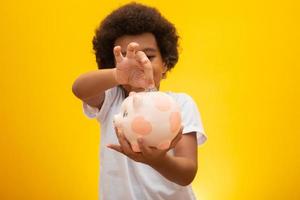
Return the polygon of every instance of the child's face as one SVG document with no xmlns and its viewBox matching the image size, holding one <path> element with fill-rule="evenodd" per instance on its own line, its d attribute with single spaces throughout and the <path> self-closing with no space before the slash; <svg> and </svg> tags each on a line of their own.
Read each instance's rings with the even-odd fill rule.
<svg viewBox="0 0 300 200">
<path fill-rule="evenodd" d="M 153 69 L 153 76 L 156 88 L 159 88 L 160 82 L 163 77 L 163 74 L 167 72 L 167 68 L 163 62 L 160 52 L 160 51 L 157 45 L 155 37 L 152 33 L 142 33 L 144 34 L 136 35 L 125 35 L 120 37 L 116 39 L 115 44 L 115 46 L 119 46 L 121 47 L 123 56 L 127 55 L 126 54 L 126 50 L 129 43 L 134 42 L 138 43 L 139 44 L 138 51 L 143 51 L 151 62 Z M 128 92 L 133 91 L 142 91 L 145 89 L 141 88 L 136 88 L 132 87 L 129 85 L 123 85 L 123 86 Z"/>
</svg>

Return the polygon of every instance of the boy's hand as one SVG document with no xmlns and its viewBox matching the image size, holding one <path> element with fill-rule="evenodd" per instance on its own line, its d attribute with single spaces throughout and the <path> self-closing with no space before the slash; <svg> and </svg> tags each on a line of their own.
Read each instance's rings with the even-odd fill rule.
<svg viewBox="0 0 300 200">
<path fill-rule="evenodd" d="M 147 89 L 148 88 L 154 88 L 155 86 L 153 78 L 153 69 L 150 61 L 147 57 L 143 51 L 137 51 L 139 44 L 132 42 L 127 47 L 126 57 L 124 57 L 121 52 L 121 47 L 119 46 L 114 47 L 114 54 L 116 62 L 116 66 L 115 77 L 118 83 L 124 85 L 128 84 L 134 87 L 139 87 Z"/>
<path fill-rule="evenodd" d="M 107 145 L 107 147 L 119 152 L 123 154 L 137 162 L 139 162 L 150 165 L 154 165 L 161 162 L 165 157 L 167 152 L 171 149 L 175 147 L 176 145 L 180 140 L 182 136 L 182 132 L 183 128 L 181 128 L 176 137 L 173 139 L 169 148 L 165 150 L 161 150 L 156 148 L 150 147 L 147 146 L 142 138 L 138 138 L 138 144 L 140 148 L 141 152 L 134 152 L 132 149 L 130 144 L 123 134 L 115 128 L 115 131 L 117 135 L 120 145 L 112 144 Z"/>
</svg>

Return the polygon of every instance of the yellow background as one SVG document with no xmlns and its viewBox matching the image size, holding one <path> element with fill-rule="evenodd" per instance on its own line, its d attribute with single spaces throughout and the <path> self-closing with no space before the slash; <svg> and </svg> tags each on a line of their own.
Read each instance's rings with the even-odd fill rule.
<svg viewBox="0 0 300 200">
<path fill-rule="evenodd" d="M 181 55 L 179 63 L 162 84 L 162 90 L 182 91 L 191 95 L 195 100 L 201 112 L 205 129 L 209 138 L 206 144 L 199 148 L 199 170 L 193 186 L 198 198 L 205 200 L 300 200 L 300 182 L 299 79 L 299 8 L 295 0 L 241 1 L 226 0 L 194 1 L 160 1 L 139 1 L 158 7 L 164 15 L 176 25 L 181 36 Z M 97 199 L 99 129 L 96 121 L 89 120 L 82 114 L 81 103 L 71 94 L 71 84 L 79 74 L 96 69 L 91 41 L 95 29 L 103 17 L 126 1 L 98 1 L 58 0 L 46 1 L 32 0 L 22 1 L 11 0 L 2 2 L 0 9 L 0 44 L 1 48 L 0 71 L 0 132 L 0 200 L 93 200 Z"/>
</svg>

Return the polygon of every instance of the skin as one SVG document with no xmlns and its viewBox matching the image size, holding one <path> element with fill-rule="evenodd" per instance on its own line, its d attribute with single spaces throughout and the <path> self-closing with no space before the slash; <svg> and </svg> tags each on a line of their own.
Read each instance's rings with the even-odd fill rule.
<svg viewBox="0 0 300 200">
<path fill-rule="evenodd" d="M 150 88 L 154 87 L 159 88 L 160 82 L 164 75 L 167 71 L 167 68 L 164 64 L 154 36 L 150 33 L 146 33 L 136 36 L 128 35 L 118 38 L 115 42 L 114 54 L 117 64 L 117 70 L 123 71 L 124 70 L 129 76 L 128 84 L 122 84 L 126 91 L 143 91 L 146 87 Z M 124 69 L 131 65 L 137 66 L 135 67 L 141 70 L 138 77 L 134 77 L 136 70 L 129 71 Z M 137 78 L 137 80 L 134 79 Z"/>
<path fill-rule="evenodd" d="M 146 89 L 155 87 L 159 90 L 160 82 L 165 76 L 168 69 L 165 65 L 162 58 L 155 38 L 152 33 L 144 33 L 139 35 L 125 35 L 119 38 L 115 42 L 114 52 L 116 63 L 116 67 L 112 69 L 107 69 L 99 70 L 87 73 L 80 76 L 76 79 L 73 85 L 73 93 L 83 101 L 90 105 L 100 109 L 105 98 L 104 91 L 118 85 L 122 85 L 128 95 L 130 91 L 140 92 Z M 141 137 L 138 141 L 141 152 L 137 153 L 133 151 L 129 143 L 124 136 L 122 132 L 115 131 L 120 144 L 108 144 L 107 147 L 125 155 L 135 161 L 149 165 L 157 171 L 164 177 L 173 182 L 183 186 L 190 184 L 196 175 L 197 169 L 197 146 L 196 133 L 192 132 L 187 134 L 182 134 L 182 128 L 173 140 L 169 149 L 163 150 L 148 147 Z M 167 155 L 167 151 L 174 148 L 174 156 Z"/>
</svg>

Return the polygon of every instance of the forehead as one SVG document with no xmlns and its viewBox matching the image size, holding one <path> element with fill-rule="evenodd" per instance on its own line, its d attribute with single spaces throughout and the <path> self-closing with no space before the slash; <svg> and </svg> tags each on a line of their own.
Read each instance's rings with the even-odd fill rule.
<svg viewBox="0 0 300 200">
<path fill-rule="evenodd" d="M 115 44 L 115 46 L 121 46 L 122 51 L 123 50 L 127 50 L 126 49 L 129 43 L 134 42 L 138 43 L 139 45 L 139 46 L 138 50 L 149 49 L 153 49 L 157 50 L 158 49 L 155 37 L 152 33 L 142 33 L 144 34 L 134 35 L 125 35 L 120 37 L 116 39 Z"/>
</svg>

